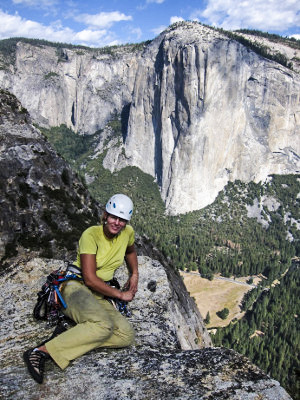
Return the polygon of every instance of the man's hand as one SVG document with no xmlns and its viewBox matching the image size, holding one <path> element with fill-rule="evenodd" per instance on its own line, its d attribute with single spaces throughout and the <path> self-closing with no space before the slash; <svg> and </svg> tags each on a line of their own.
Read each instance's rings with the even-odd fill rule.
<svg viewBox="0 0 300 400">
<path fill-rule="evenodd" d="M 119 296 L 120 300 L 128 302 L 132 301 L 134 297 L 134 293 L 132 291 L 128 290 L 129 291 L 121 292 L 120 298 Z"/>
<path fill-rule="evenodd" d="M 129 286 L 129 290 L 131 290 L 134 294 L 135 295 L 138 289 L 138 274 L 135 274 L 131 276 L 128 281 Z"/>
<path fill-rule="evenodd" d="M 138 274 L 133 274 L 127 281 L 124 286 L 124 289 L 127 290 L 131 290 L 135 293 L 134 294 L 137 292 L 138 288 L 138 278 L 139 280 Z"/>
</svg>

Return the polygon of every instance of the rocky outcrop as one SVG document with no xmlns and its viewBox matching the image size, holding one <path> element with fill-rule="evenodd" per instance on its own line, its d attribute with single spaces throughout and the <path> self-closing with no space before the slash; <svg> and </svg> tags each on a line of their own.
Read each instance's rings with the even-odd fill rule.
<svg viewBox="0 0 300 400">
<path fill-rule="evenodd" d="M 289 39 L 289 46 L 286 45 L 286 38 L 283 38 L 276 35 L 260 35 L 258 31 L 252 31 L 251 33 L 241 32 L 235 32 L 235 34 L 241 36 L 255 45 L 259 45 L 263 48 L 267 49 L 268 53 L 275 58 L 279 55 L 284 59 L 286 59 L 287 64 L 290 64 L 293 70 L 298 73 L 300 72 L 300 50 L 297 41 L 292 38 L 288 38 Z"/>
<path fill-rule="evenodd" d="M 237 179 L 248 182 L 264 180 L 270 173 L 287 174 L 299 171 L 300 139 L 299 117 L 300 113 L 300 79 L 298 74 L 272 61 L 265 59 L 241 44 L 210 28 L 196 23 L 187 22 L 170 27 L 143 50 L 118 49 L 107 55 L 96 50 L 72 49 L 56 49 L 50 46 L 33 46 L 27 43 L 18 42 L 15 56 L 16 61 L 10 70 L 0 70 L 0 85 L 16 94 L 38 124 L 56 126 L 63 123 L 82 134 L 90 134 L 105 128 L 107 122 L 116 116 L 122 119 L 124 145 L 113 143 L 106 153 L 103 165 L 113 171 L 133 164 L 156 178 L 169 213 L 175 214 L 202 208 L 213 201 L 218 193 L 228 182 Z M 98 155 L 103 149 L 102 145 L 95 150 Z"/>
<path fill-rule="evenodd" d="M 2 329 L 0 343 L 4 364 L 14 362 L 14 357 L 11 352 L 20 352 L 19 340 L 29 343 L 34 337 L 37 342 L 51 331 L 40 329 L 40 324 L 33 323 L 32 312 L 37 293 L 49 272 L 59 268 L 74 260 L 76 247 L 80 235 L 86 226 L 98 223 L 100 216 L 100 205 L 93 201 L 86 189 L 61 158 L 52 149 L 38 130 L 31 123 L 31 118 L 14 95 L 0 90 L 0 109 L 1 113 L 0 126 L 1 149 L 0 166 L 1 190 L 0 194 L 1 216 L 1 232 L 2 248 L 1 279 L 5 288 L 1 296 L 2 312 L 1 322 Z M 149 348 L 161 347 L 167 349 L 196 349 L 211 345 L 211 341 L 203 323 L 202 318 L 194 302 L 189 296 L 179 275 L 158 252 L 143 238 L 137 237 L 138 254 L 147 254 L 153 258 L 140 257 L 141 275 L 141 295 L 133 305 L 134 317 L 137 322 L 137 346 L 140 340 Z M 38 255 L 61 257 L 61 260 L 33 258 Z M 125 282 L 124 272 L 120 271 L 119 278 Z M 10 389 L 4 392 L 6 398 L 10 398 Z M 153 259 L 160 257 L 165 266 Z M 143 293 L 147 290 L 151 295 L 151 299 Z M 170 280 L 167 280 L 166 269 Z"/>
<path fill-rule="evenodd" d="M 84 228 L 98 222 L 100 218 L 100 207 L 91 197 L 86 188 L 80 180 L 72 171 L 67 164 L 50 146 L 38 129 L 33 126 L 28 112 L 12 94 L 0 90 L 0 210 L 1 216 L 0 233 L 0 272 L 5 266 L 6 260 L 16 255 L 32 251 L 50 258 L 54 255 L 67 259 L 74 253 L 78 239 Z"/>
<path fill-rule="evenodd" d="M 130 348 L 118 350 L 99 349 L 91 352 L 76 360 L 63 372 L 51 362 L 46 363 L 46 377 L 43 385 L 38 385 L 29 376 L 22 361 L 22 351 L 49 336 L 51 331 L 45 327 L 43 323 L 34 321 L 32 315 L 36 294 L 49 270 L 65 266 L 63 262 L 58 260 L 34 259 L 28 262 L 18 261 L 0 280 L 2 290 L 0 294 L 1 316 L 0 341 L 0 358 L 2 367 L 0 373 L 0 396 L 6 399 L 37 399 L 45 396 L 49 399 L 118 399 L 192 399 L 253 399 L 286 400 L 290 398 L 277 382 L 271 379 L 246 359 L 233 351 L 217 348 L 196 349 L 196 343 L 186 351 L 182 351 L 177 331 L 182 329 L 183 334 L 193 330 L 189 325 L 181 326 L 182 321 L 174 311 L 174 300 L 169 280 L 161 264 L 147 257 L 139 257 L 140 280 L 139 291 L 130 306 L 132 314 L 130 318 L 136 332 L 136 344 Z M 126 282 L 126 267 L 118 273 L 120 282 Z"/>
</svg>

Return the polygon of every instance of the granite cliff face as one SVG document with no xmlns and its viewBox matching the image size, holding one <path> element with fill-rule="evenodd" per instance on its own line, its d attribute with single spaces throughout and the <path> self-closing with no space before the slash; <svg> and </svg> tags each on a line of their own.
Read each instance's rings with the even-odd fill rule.
<svg viewBox="0 0 300 400">
<path fill-rule="evenodd" d="M 64 124 L 78 132 L 90 134 L 105 126 L 114 114 L 121 112 L 123 107 L 131 101 L 131 95 L 135 78 L 135 73 L 139 56 L 129 51 L 120 52 L 112 55 L 94 51 L 70 49 L 58 49 L 48 46 L 34 46 L 20 41 L 16 46 L 15 61 L 14 65 L 10 65 L 10 71 L 0 70 L 0 86 L 15 94 L 29 112 L 36 123 L 42 126 L 57 126 Z"/>
<path fill-rule="evenodd" d="M 132 164 L 156 177 L 169 212 L 174 214 L 199 209 L 212 202 L 227 182 L 237 179 L 244 181 L 263 181 L 270 173 L 285 174 L 299 172 L 300 136 L 300 104 L 299 100 L 300 86 L 299 74 L 260 56 L 239 43 L 214 30 L 196 23 L 185 23 L 169 28 L 141 51 L 116 50 L 111 54 L 102 54 L 96 51 L 69 49 L 61 49 L 60 53 L 52 47 L 44 46 L 37 47 L 21 42 L 17 45 L 15 64 L 0 72 L 0 85 L 17 95 L 37 123 L 47 126 L 56 126 L 63 123 L 81 134 L 90 134 L 104 127 L 113 116 L 117 115 L 122 119 L 124 144 L 120 146 L 111 146 L 104 159 L 104 166 L 112 171 Z"/>
<path fill-rule="evenodd" d="M 156 176 L 169 212 L 173 213 L 184 212 L 201 208 L 214 200 L 217 194 L 229 180 L 256 181 L 264 180 L 270 173 L 295 173 L 300 167 L 300 80 L 298 75 L 275 63 L 264 59 L 237 42 L 199 25 L 186 24 L 174 30 L 168 30 L 151 43 L 144 53 L 137 72 L 125 148 L 131 163 Z M 146 147 L 148 156 L 144 156 Z"/>
</svg>

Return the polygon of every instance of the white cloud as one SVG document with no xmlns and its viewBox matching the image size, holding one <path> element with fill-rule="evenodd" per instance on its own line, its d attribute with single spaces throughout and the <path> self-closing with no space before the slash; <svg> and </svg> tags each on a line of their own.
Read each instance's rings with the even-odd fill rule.
<svg viewBox="0 0 300 400">
<path fill-rule="evenodd" d="M 98 42 L 106 35 L 107 31 L 105 30 L 101 30 L 95 31 L 87 29 L 85 29 L 75 34 L 74 38 L 76 41 L 77 42 L 92 43 L 96 43 Z"/>
<path fill-rule="evenodd" d="M 294 38 L 298 40 L 300 40 L 300 34 L 293 34 L 288 37 L 293 38 Z"/>
<path fill-rule="evenodd" d="M 172 16 L 170 19 L 170 24 L 172 24 L 176 22 L 184 21 L 185 20 L 181 17 L 176 16 Z"/>
<path fill-rule="evenodd" d="M 137 5 L 136 9 L 140 11 L 144 10 L 149 6 L 147 5 L 153 3 L 157 4 L 161 4 L 166 0 L 146 0 L 146 2 L 141 4 Z"/>
<path fill-rule="evenodd" d="M 166 26 L 162 25 L 156 28 L 151 29 L 151 33 L 152 32 L 156 35 L 158 35 L 168 27 Z"/>
<path fill-rule="evenodd" d="M 160 4 L 164 2 L 166 0 L 148 0 L 145 2 L 150 3 L 155 3 Z"/>
<path fill-rule="evenodd" d="M 294 26 L 300 26 L 300 4 L 298 0 L 244 0 L 240 1 L 232 0 L 209 0 L 205 10 L 195 10 L 192 14 L 190 18 L 194 20 L 201 20 L 205 19 L 209 24 L 227 29 L 249 28 L 263 30 L 275 30 L 282 31 Z"/>
<path fill-rule="evenodd" d="M 98 47 L 111 44 L 115 39 L 111 34 L 111 33 L 104 29 L 100 30 L 96 30 L 86 29 L 76 33 L 72 28 L 62 26 L 59 21 L 52 25 L 48 26 L 31 20 L 27 20 L 21 17 L 17 14 L 11 15 L 4 12 L 0 9 L 0 39 L 3 39 L 11 37 L 22 37 L 43 39 L 51 41 L 78 44 L 82 44 L 82 45 Z"/>
<path fill-rule="evenodd" d="M 29 7 L 45 8 L 53 6 L 57 4 L 59 2 L 56 0 L 13 0 L 14 5 L 15 4 L 22 5 Z"/>
<path fill-rule="evenodd" d="M 104 28 L 108 28 L 113 24 L 116 22 L 132 20 L 132 16 L 128 15 L 128 16 L 124 14 L 117 11 L 113 11 L 115 12 L 102 12 L 98 14 L 90 15 L 92 14 L 85 14 L 79 15 L 73 18 L 78 22 L 82 22 L 91 27 Z"/>
</svg>

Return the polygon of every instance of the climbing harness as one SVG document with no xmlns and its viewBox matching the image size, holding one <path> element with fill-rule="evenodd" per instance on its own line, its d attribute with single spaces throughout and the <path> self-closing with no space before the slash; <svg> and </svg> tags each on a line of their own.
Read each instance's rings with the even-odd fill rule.
<svg viewBox="0 0 300 400">
<path fill-rule="evenodd" d="M 68 266 L 66 271 L 56 270 L 50 273 L 46 279 L 46 281 L 37 295 L 38 299 L 33 311 L 34 317 L 39 320 L 46 320 L 48 326 L 54 326 L 62 322 L 65 317 L 62 311 L 62 308 L 66 310 L 67 306 L 61 294 L 62 284 L 70 280 L 82 280 L 81 274 L 81 270 L 73 265 Z"/>
</svg>

